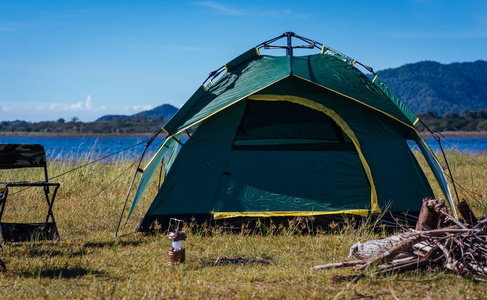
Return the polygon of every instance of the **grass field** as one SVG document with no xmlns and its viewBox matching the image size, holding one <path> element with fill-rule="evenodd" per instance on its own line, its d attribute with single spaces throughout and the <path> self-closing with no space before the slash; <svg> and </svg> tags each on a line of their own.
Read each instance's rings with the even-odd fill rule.
<svg viewBox="0 0 487 300">
<path fill-rule="evenodd" d="M 62 184 L 54 208 L 61 237 L 59 242 L 30 242 L 15 246 L 5 245 L 0 257 L 5 261 L 8 270 L 0 273 L 0 299 L 79 298 L 113 299 L 207 298 L 366 299 L 378 298 L 395 299 L 482 299 L 487 293 L 487 286 L 484 281 L 443 271 L 415 272 L 377 277 L 365 272 L 359 280 L 335 282 L 332 276 L 358 274 L 353 269 L 319 270 L 311 271 L 310 267 L 319 264 L 346 260 L 350 246 L 357 242 L 380 238 L 392 233 L 372 230 L 369 223 L 355 229 L 350 222 L 341 227 L 330 228 L 312 235 L 298 233 L 303 225 L 297 220 L 289 227 L 264 228 L 251 232 L 244 230 L 232 233 L 210 228 L 190 231 L 186 243 L 186 263 L 172 267 L 167 267 L 167 251 L 170 243 L 164 234 L 149 235 L 132 233 L 151 201 L 149 197 L 143 199 L 133 217 L 122 228 L 122 237 L 115 238 L 114 233 L 133 172 L 132 162 L 119 157 L 111 162 L 96 163 L 54 179 Z M 448 156 L 455 179 L 460 185 L 460 197 L 468 199 L 478 216 L 485 216 L 484 200 L 487 195 L 486 169 L 480 165 L 487 165 L 487 154 L 476 155 L 474 162 L 454 152 L 449 152 Z M 47 211 L 39 192 L 32 190 L 10 195 L 3 221 L 41 221 Z M 51 176 L 64 173 L 84 162 L 51 161 L 49 168 Z M 12 172 L 2 172 L 2 181 L 39 176 L 31 171 L 19 170 Z M 242 264 L 214 264 L 217 259 L 254 258 L 254 263 Z M 155 183 L 146 194 L 154 195 L 156 188 Z M 120 173 L 130 167 L 130 171 L 119 177 Z M 440 195 L 438 188 L 434 186 L 435 192 Z M 107 189 L 102 188 L 114 181 Z"/>
</svg>

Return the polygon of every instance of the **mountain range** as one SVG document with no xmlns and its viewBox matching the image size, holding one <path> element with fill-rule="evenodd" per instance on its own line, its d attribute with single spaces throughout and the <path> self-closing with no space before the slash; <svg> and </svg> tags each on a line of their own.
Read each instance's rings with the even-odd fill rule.
<svg viewBox="0 0 487 300">
<path fill-rule="evenodd" d="M 153 121 L 157 120 L 164 121 L 168 121 L 179 109 L 169 104 L 163 104 L 152 109 L 137 113 L 129 116 L 127 115 L 106 115 L 99 118 L 94 122 L 111 122 L 117 120 L 122 121 L 128 118 L 136 120 L 146 119 L 144 120 L 149 121 Z"/>
<path fill-rule="evenodd" d="M 476 111 L 487 109 L 487 62 L 479 60 L 474 62 L 443 64 L 431 61 L 426 61 L 405 65 L 400 67 L 383 70 L 376 72 L 379 77 L 384 81 L 397 96 L 399 96 L 412 111 L 416 113 L 423 113 L 427 111 L 436 111 L 439 115 L 443 115 L 448 112 L 455 112 L 459 114 L 465 110 Z"/>
<path fill-rule="evenodd" d="M 427 111 L 436 111 L 440 116 L 448 112 L 454 112 L 460 114 L 464 111 L 478 111 L 487 109 L 487 61 L 478 60 L 474 62 L 443 64 L 432 61 L 426 61 L 409 64 L 396 68 L 387 69 L 376 72 L 379 77 L 399 96 L 414 113 L 423 113 Z M 129 118 L 136 120 L 144 119 L 151 121 L 157 120 L 168 121 L 179 109 L 169 104 L 163 104 L 153 109 L 141 112 L 130 116 L 126 115 L 108 115 L 98 118 L 95 122 L 107 122 Z"/>
</svg>

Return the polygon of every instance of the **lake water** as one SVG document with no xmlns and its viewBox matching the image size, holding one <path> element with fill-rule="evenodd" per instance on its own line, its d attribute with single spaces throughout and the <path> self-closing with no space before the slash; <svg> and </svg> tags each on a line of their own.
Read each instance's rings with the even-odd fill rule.
<svg viewBox="0 0 487 300">
<path fill-rule="evenodd" d="M 71 158 L 76 159 L 88 156 L 93 157 L 101 157 L 116 153 L 115 157 L 120 156 L 135 158 L 141 154 L 149 137 L 32 137 L 0 137 L 0 143 L 23 143 L 40 144 L 45 147 L 48 158 Z M 487 137 L 479 138 L 464 137 L 460 138 L 457 137 L 453 138 L 446 138 L 442 140 L 442 144 L 445 149 L 459 150 L 471 153 L 487 152 Z M 436 141 L 430 137 L 425 137 L 426 142 L 429 144 L 433 151 L 439 151 L 439 147 Z M 155 139 L 148 151 L 153 153 L 163 141 L 163 137 Z M 183 144 L 186 139 L 182 138 Z"/>
<path fill-rule="evenodd" d="M 141 154 L 145 147 L 146 142 L 151 138 L 147 137 L 29 137 L 24 137 L 17 136 L 13 137 L 0 137 L 0 143 L 19 143 L 40 144 L 44 146 L 48 159 L 65 158 L 79 159 L 85 157 L 98 158 L 114 154 L 113 157 L 122 157 L 135 158 Z M 155 146 L 160 145 L 164 138 L 157 138 L 152 144 L 150 151 L 154 152 Z"/>
<path fill-rule="evenodd" d="M 461 151 L 470 153 L 474 153 L 487 152 L 487 137 L 447 137 L 443 139 L 442 138 L 441 143 L 444 149 L 450 150 Z M 426 141 L 433 151 L 440 151 L 440 147 L 434 138 L 430 137 L 425 137 L 425 141 Z"/>
</svg>

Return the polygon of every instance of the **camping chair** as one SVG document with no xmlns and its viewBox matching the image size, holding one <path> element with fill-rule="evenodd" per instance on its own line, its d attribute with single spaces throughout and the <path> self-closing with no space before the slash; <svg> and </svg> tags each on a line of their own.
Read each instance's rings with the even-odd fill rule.
<svg viewBox="0 0 487 300">
<path fill-rule="evenodd" d="M 59 236 L 52 209 L 56 194 L 60 184 L 48 182 L 47 164 L 45 151 L 43 146 L 38 144 L 0 144 L 0 169 L 39 168 L 44 168 L 44 172 L 45 180 L 33 182 L 26 181 L 10 182 L 0 182 L 0 230 L 3 241 L 8 242 L 14 242 L 34 240 L 48 240 L 59 239 Z M 32 187 L 42 187 L 44 196 L 47 203 L 48 209 L 44 223 L 8 223 L 2 222 L 2 218 L 9 193 L 9 189 L 14 188 L 29 188 Z M 52 194 L 50 189 L 54 187 Z"/>
</svg>

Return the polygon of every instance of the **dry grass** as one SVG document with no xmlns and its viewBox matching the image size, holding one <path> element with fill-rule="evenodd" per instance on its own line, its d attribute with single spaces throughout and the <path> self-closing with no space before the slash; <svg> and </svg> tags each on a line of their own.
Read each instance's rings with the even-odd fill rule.
<svg viewBox="0 0 487 300">
<path fill-rule="evenodd" d="M 28 242 L 16 247 L 5 246 L 0 256 L 7 263 L 8 271 L 0 274 L 0 299 L 67 298 L 126 298 L 131 299 L 150 298 L 269 298 L 304 299 L 323 298 L 327 299 L 412 298 L 451 299 L 484 298 L 487 291 L 486 283 L 448 273 L 429 272 L 425 273 L 412 272 L 384 277 L 375 277 L 366 272 L 360 279 L 349 281 L 334 281 L 334 275 L 349 276 L 353 270 L 310 270 L 311 266 L 328 262 L 345 261 L 350 246 L 356 242 L 381 237 L 390 233 L 373 231 L 368 223 L 356 229 L 351 223 L 311 235 L 298 234 L 301 224 L 297 222 L 289 228 L 263 228 L 256 232 L 243 231 L 232 233 L 211 229 L 209 233 L 197 230 L 190 233 L 186 242 L 186 263 L 175 267 L 167 267 L 167 253 L 169 242 L 163 234 L 149 235 L 132 233 L 152 199 L 144 198 L 128 224 L 123 227 L 122 238 L 114 238 L 114 232 L 133 172 L 133 168 L 105 190 L 101 188 L 115 180 L 120 173 L 130 167 L 133 162 L 120 157 L 110 162 L 96 163 L 58 178 L 61 186 L 54 209 L 61 237 L 61 242 Z M 448 152 L 455 179 L 467 190 L 473 192 L 472 196 L 463 196 L 469 199 L 478 215 L 484 215 L 484 199 L 487 193 L 485 177 L 486 169 L 453 152 Z M 14 220 L 30 220 L 43 217 L 45 207 L 36 191 L 29 190 L 12 196 L 4 216 Z M 270 263 L 238 264 L 213 264 L 218 258 L 261 258 Z M 83 162 L 72 163 L 55 160 L 49 166 L 52 176 L 72 169 Z M 9 175 L 2 175 L 2 181 L 36 175 L 19 169 Z M 481 163 L 487 166 L 487 154 L 474 156 Z M 148 194 L 154 194 L 157 188 L 153 184 Z"/>
</svg>

